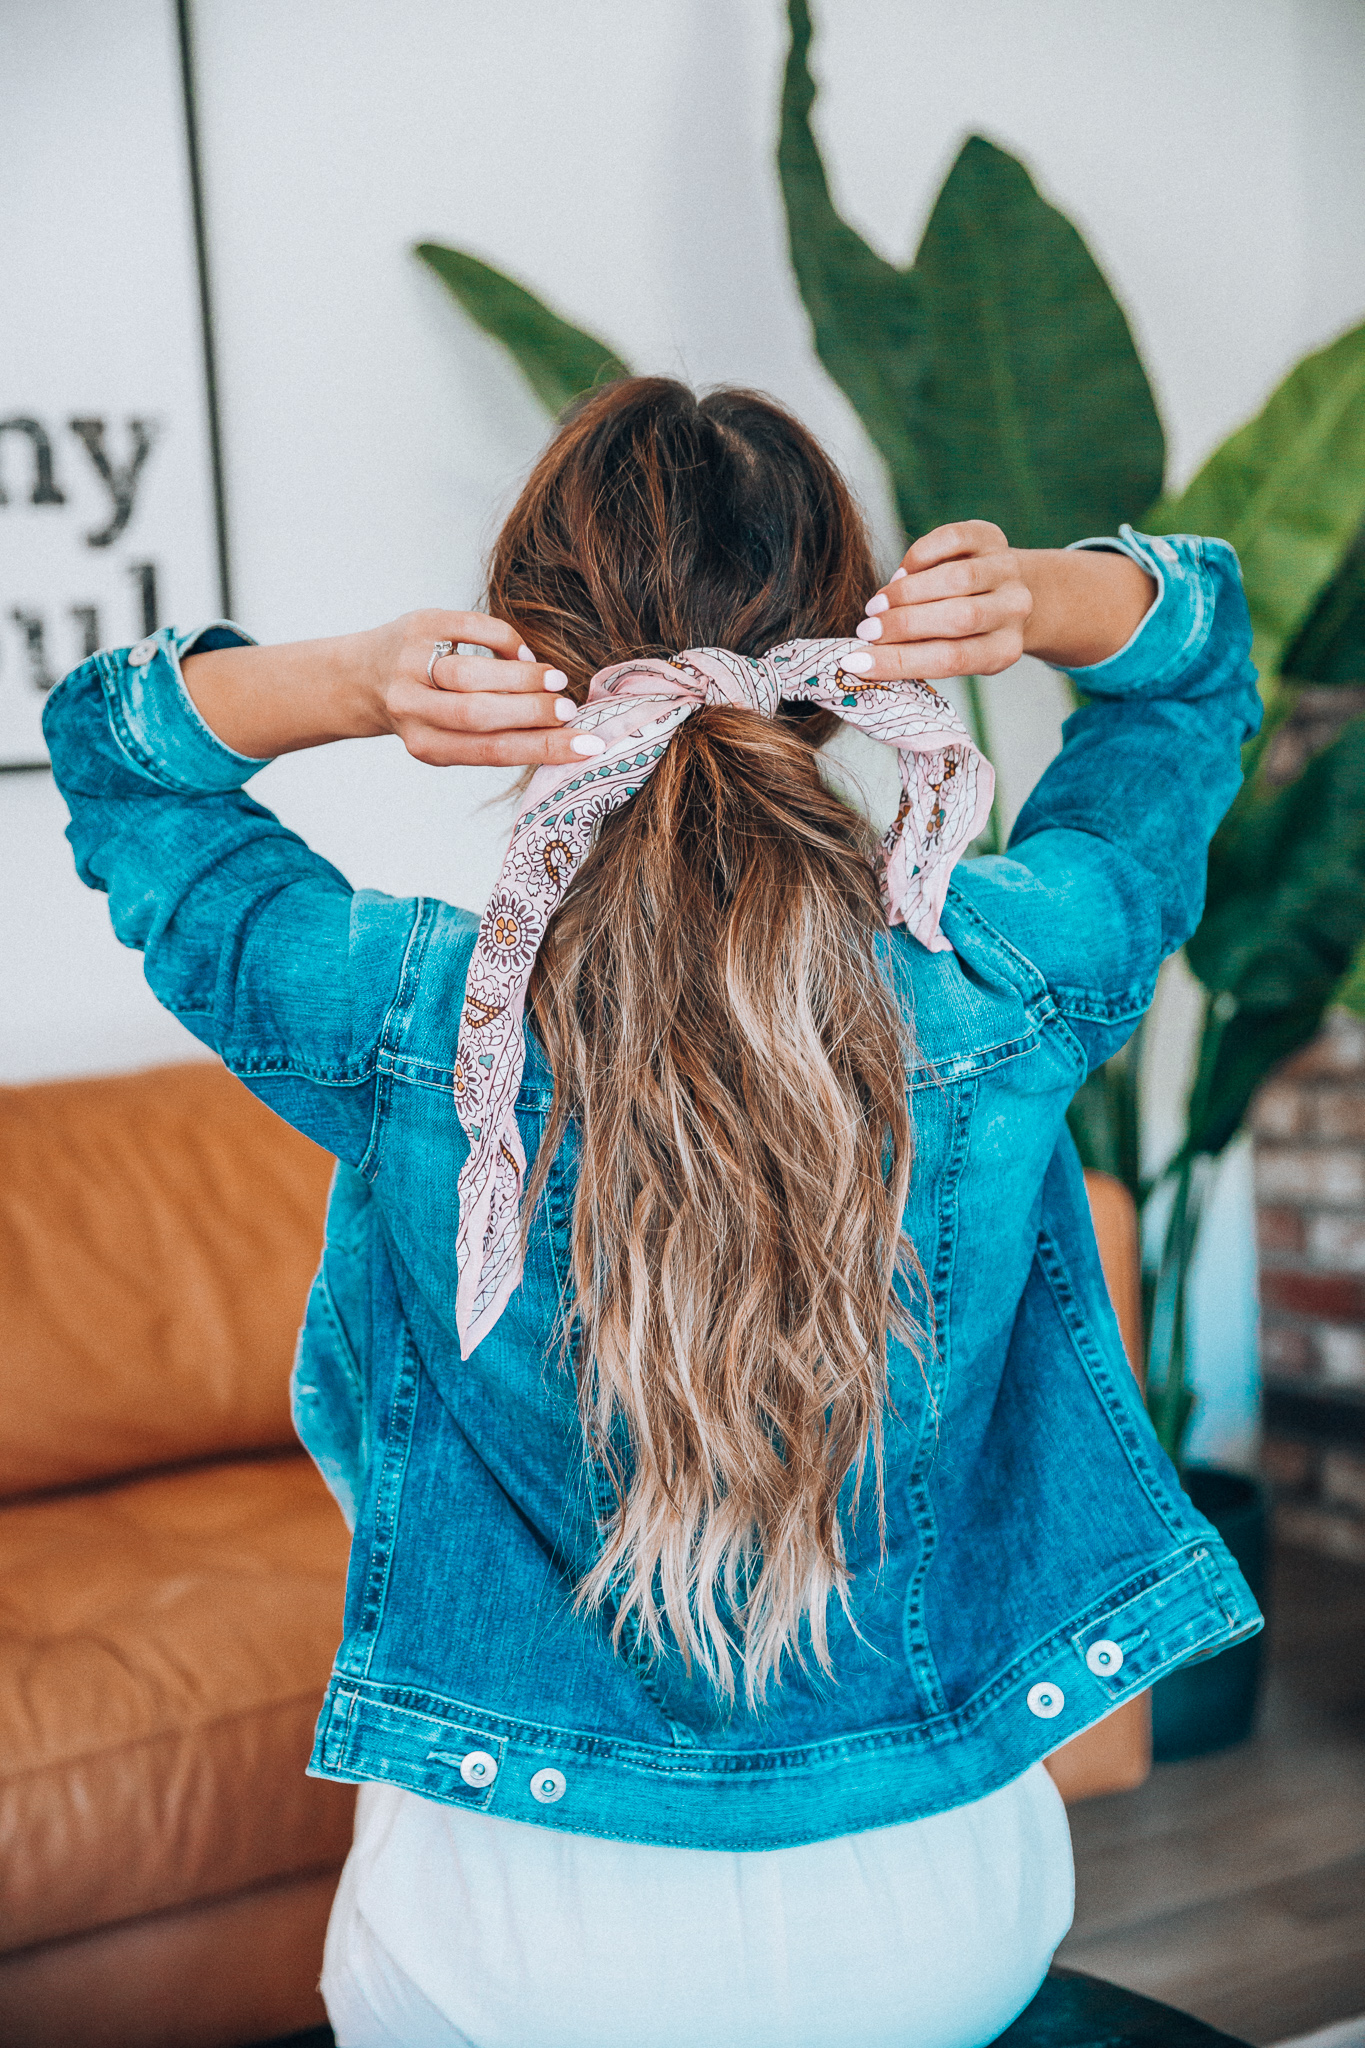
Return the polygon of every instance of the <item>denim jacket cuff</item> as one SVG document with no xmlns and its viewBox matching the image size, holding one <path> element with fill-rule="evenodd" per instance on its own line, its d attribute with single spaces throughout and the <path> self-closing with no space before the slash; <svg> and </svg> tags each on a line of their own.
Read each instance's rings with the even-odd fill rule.
<svg viewBox="0 0 1365 2048">
<path fill-rule="evenodd" d="M 188 632 L 165 626 L 138 644 L 101 657 L 102 679 L 112 724 L 123 751 L 139 769 L 164 786 L 200 795 L 237 789 L 269 762 L 240 754 L 221 741 L 203 720 L 186 689 L 180 664 L 183 655 L 257 643 L 230 621 L 217 621 Z"/>
<path fill-rule="evenodd" d="M 1179 675 L 1198 656 L 1213 624 L 1216 594 L 1205 560 L 1205 550 L 1226 545 L 1189 535 L 1147 536 L 1124 524 L 1117 536 L 1090 538 L 1072 543 L 1072 547 L 1124 553 L 1154 578 L 1158 596 L 1127 642 L 1113 655 L 1098 663 L 1066 670 L 1081 692 L 1088 696 L 1124 696 L 1141 689 L 1159 689 Z"/>
</svg>

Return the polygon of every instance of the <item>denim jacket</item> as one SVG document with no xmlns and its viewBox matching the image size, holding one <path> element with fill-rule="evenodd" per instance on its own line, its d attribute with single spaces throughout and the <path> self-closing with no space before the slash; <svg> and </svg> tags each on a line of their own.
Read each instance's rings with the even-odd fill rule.
<svg viewBox="0 0 1365 2048">
<path fill-rule="evenodd" d="M 1222 1542 L 1186 1499 L 1149 1426 L 1109 1305 L 1065 1109 L 1087 1070 L 1120 1048 L 1151 999 L 1159 962 L 1191 933 L 1201 911 L 1207 840 L 1240 784 L 1239 748 L 1260 718 L 1236 557 L 1221 541 L 1139 536 L 1115 540 L 1156 578 L 1159 597 L 1125 648 L 1075 677 L 1087 700 L 1017 823 L 1008 853 L 960 866 L 942 920 L 954 951 L 930 954 L 900 929 L 885 938 L 885 969 L 913 1027 L 915 1166 L 905 1222 L 932 1290 L 937 1342 L 924 1362 L 891 1343 L 884 1555 L 867 1509 L 849 1532 L 853 1615 L 830 1612 L 833 1680 L 791 1666 L 762 1711 L 726 1710 L 674 1651 L 612 1650 L 609 1615 L 577 1612 L 572 1593 L 600 1543 L 601 1477 L 587 1460 L 556 1328 L 568 1276 L 576 1146 L 571 1128 L 532 1226 L 523 1280 L 497 1326 L 464 1364 L 454 1334 L 456 1182 L 466 1149 L 451 1090 L 456 1025 L 478 918 L 442 902 L 359 891 L 242 791 L 261 763 L 235 754 L 207 730 L 183 689 L 180 655 L 246 640 L 227 623 L 93 656 L 52 693 L 45 723 L 81 878 L 107 892 L 118 938 L 141 951 L 154 993 L 269 1106 L 337 1156 L 324 1249 L 292 1381 L 296 1426 L 354 1527 L 343 1630 L 309 1768 L 322 1777 L 395 1782 L 430 1798 L 555 1828 L 689 1847 L 765 1849 L 907 1820 L 982 1797 L 1185 1661 L 1223 1649 L 1261 1625 L 1254 1602 Z M 553 1088 L 544 1055 L 530 1038 L 517 1115 L 529 1160 L 541 1141 Z"/>
</svg>

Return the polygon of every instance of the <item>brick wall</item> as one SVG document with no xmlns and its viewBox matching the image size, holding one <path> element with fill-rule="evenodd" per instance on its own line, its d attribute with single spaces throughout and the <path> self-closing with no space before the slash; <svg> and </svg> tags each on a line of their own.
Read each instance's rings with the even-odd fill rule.
<svg viewBox="0 0 1365 2048">
<path fill-rule="evenodd" d="M 1365 1562 L 1365 1022 L 1338 1010 L 1315 1041 L 1277 1071 L 1253 1105 L 1258 1234 L 1261 1266 L 1262 1358 L 1267 1410 L 1264 1466 L 1276 1490 L 1282 1534 Z"/>
</svg>

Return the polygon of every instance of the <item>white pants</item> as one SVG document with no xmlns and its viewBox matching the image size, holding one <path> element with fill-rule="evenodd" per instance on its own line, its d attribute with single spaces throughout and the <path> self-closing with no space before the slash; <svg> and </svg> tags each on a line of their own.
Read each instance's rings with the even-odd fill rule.
<svg viewBox="0 0 1365 2048">
<path fill-rule="evenodd" d="M 737 1854 L 614 1842 L 465 1812 L 377 1783 L 361 1788 L 355 1837 L 329 1925 L 322 1989 L 339 2048 L 708 2048 L 982 2048 L 1031 1998 L 1072 1918 L 1073 1878 L 1067 1817 L 1042 1765 L 982 1801 L 921 1821 L 778 1851 Z"/>
</svg>

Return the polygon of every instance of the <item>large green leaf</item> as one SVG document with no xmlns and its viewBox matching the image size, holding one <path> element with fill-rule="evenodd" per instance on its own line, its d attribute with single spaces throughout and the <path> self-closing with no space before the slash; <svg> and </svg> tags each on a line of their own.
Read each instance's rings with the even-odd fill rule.
<svg viewBox="0 0 1365 2048">
<path fill-rule="evenodd" d="M 1187 949 L 1191 966 L 1212 996 L 1190 1107 L 1186 1151 L 1216 1153 L 1236 1134 L 1254 1091 L 1276 1063 L 1313 1037 L 1327 1003 L 1337 998 L 1365 935 L 1365 717 L 1358 717 L 1285 788 L 1269 788 L 1259 776 L 1246 785 L 1212 843 L 1205 914 Z"/>
<path fill-rule="evenodd" d="M 1153 395 L 1122 310 L 1076 227 L 1039 194 L 1021 162 L 978 135 L 966 140 L 938 197 L 915 261 L 930 329 L 930 366 L 921 431 L 936 521 L 983 515 L 995 520 L 1019 546 L 1055 546 L 1139 518 L 1162 483 L 1165 445 Z"/>
<path fill-rule="evenodd" d="M 1365 327 L 1364 323 L 1301 362 L 1278 387 L 1259 414 L 1220 446 L 1181 495 L 1160 502 L 1145 518 L 1150 531 L 1214 534 L 1229 540 L 1240 557 L 1255 633 L 1254 657 L 1264 673 L 1276 674 L 1293 636 L 1303 626 L 1365 520 Z"/>
<path fill-rule="evenodd" d="M 460 251 L 433 243 L 420 243 L 415 252 L 439 276 L 462 307 L 491 336 L 505 345 L 548 411 L 555 417 L 573 400 L 600 383 L 631 374 L 626 364 L 603 342 L 552 312 L 533 294 L 481 260 Z"/>
<path fill-rule="evenodd" d="M 1122 311 L 1076 229 L 1039 195 L 1021 163 L 980 136 L 968 138 L 944 184 L 912 269 L 898 268 L 873 251 L 836 210 L 810 122 L 815 90 L 809 67 L 811 24 L 807 0 L 789 0 L 791 44 L 784 84 L 778 158 L 793 264 L 822 362 L 855 408 L 887 464 L 903 525 L 911 534 L 958 516 L 992 517 L 1020 545 L 1043 545 L 1113 528 L 1120 520 L 1139 517 L 1160 485 L 1164 444 L 1154 401 Z"/>
<path fill-rule="evenodd" d="M 912 273 L 882 259 L 836 212 L 811 122 L 816 89 L 809 68 L 811 24 L 807 0 L 789 0 L 791 41 L 782 94 L 778 160 L 794 272 L 810 319 L 819 359 L 850 401 L 888 466 L 903 527 L 912 534 L 934 523 L 916 444 L 928 366 L 919 284 Z"/>
<path fill-rule="evenodd" d="M 1283 655 L 1283 673 L 1295 682 L 1324 686 L 1365 686 L 1365 526 L 1346 550 L 1333 578 L 1320 595 L 1314 609 Z"/>
</svg>

